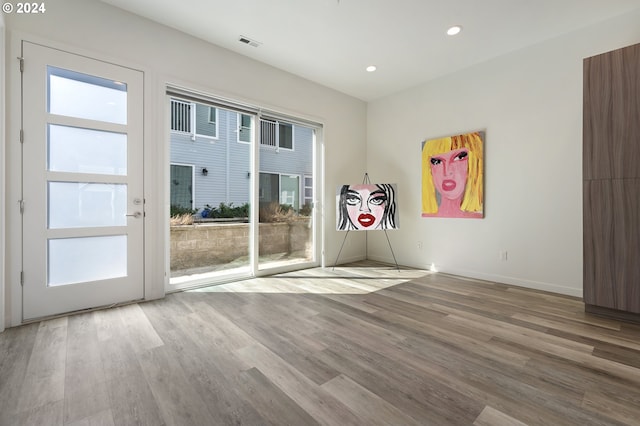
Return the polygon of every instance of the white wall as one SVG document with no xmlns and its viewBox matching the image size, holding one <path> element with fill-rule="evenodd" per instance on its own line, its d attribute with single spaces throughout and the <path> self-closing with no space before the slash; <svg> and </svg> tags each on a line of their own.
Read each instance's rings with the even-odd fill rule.
<svg viewBox="0 0 640 426">
<path fill-rule="evenodd" d="M 8 109 L 8 135 L 18 132 L 19 91 L 19 74 L 8 61 L 18 54 L 19 40 L 23 38 L 141 70 L 145 72 L 145 144 L 148 155 L 145 164 L 147 227 L 152 235 L 164 235 L 166 226 L 161 215 L 168 200 L 163 200 L 164 183 L 163 166 L 168 163 L 166 151 L 168 125 L 165 121 L 165 83 L 179 84 L 211 94 L 322 122 L 326 157 L 324 191 L 327 206 L 324 214 L 326 230 L 326 260 L 331 264 L 339 251 L 342 234 L 335 232 L 334 198 L 336 186 L 341 183 L 360 179 L 366 163 L 362 156 L 366 142 L 366 103 L 218 47 L 95 0 L 58 0 L 47 4 L 46 13 L 41 15 L 5 15 L 9 50 L 6 55 L 9 98 Z M 147 280 L 161 283 L 152 290 L 151 297 L 158 297 L 163 290 L 164 257 L 163 240 L 151 245 L 148 240 Z M 347 261 L 364 257 L 364 239 L 356 237 L 340 258 Z M 17 256 L 8 254 L 7 282 L 15 282 Z M 19 172 L 11 162 L 20 156 L 14 147 L 7 145 L 7 165 L 13 167 L 7 172 L 14 175 Z M 16 193 L 14 184 L 8 189 L 7 204 L 12 206 Z M 20 299 L 7 288 L 7 298 L 15 306 Z M 18 219 L 9 219 L 7 229 L 15 229 L 19 224 Z M 13 241 L 19 238 L 19 233 L 12 231 L 7 237 Z M 15 311 L 10 317 L 16 321 Z"/>
<path fill-rule="evenodd" d="M 430 267 L 433 263 L 440 271 L 578 296 L 582 296 L 582 68 L 583 58 L 640 42 L 640 9 L 635 12 L 492 60 L 425 84 L 368 104 L 368 123 L 367 168 L 377 181 L 397 182 L 400 200 L 400 230 L 389 233 L 399 263 L 417 267 Z M 424 139 L 482 129 L 486 130 L 485 159 L 485 219 L 421 218 L 420 148 Z M 384 234 L 369 238 L 369 258 L 393 261 Z M 499 251 L 507 251 L 507 261 L 499 261 Z M 417 248 L 418 240 L 423 243 L 422 251 Z"/>
</svg>

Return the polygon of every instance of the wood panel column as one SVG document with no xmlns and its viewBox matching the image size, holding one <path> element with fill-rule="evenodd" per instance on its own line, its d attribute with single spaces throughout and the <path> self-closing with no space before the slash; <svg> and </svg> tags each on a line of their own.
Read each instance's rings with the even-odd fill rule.
<svg viewBox="0 0 640 426">
<path fill-rule="evenodd" d="M 640 322 L 640 43 L 632 46 L 584 59 L 583 120 L 583 284 L 585 306 L 588 312 Z"/>
</svg>

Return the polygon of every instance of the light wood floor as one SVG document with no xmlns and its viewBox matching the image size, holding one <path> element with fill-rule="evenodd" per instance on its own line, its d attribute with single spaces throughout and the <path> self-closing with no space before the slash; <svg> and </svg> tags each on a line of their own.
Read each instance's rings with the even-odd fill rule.
<svg viewBox="0 0 640 426">
<path fill-rule="evenodd" d="M 235 283 L 199 291 L 171 294 L 163 300 L 71 316 L 9 329 L 0 336 L 0 425 L 340 425 L 640 425 L 640 327 L 585 315 L 579 299 L 421 271 L 364 263 L 334 269 L 316 269 Z"/>
</svg>

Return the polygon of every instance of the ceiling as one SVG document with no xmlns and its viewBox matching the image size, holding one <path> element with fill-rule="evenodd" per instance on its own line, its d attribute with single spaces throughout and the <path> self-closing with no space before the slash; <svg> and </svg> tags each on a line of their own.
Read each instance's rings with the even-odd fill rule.
<svg viewBox="0 0 640 426">
<path fill-rule="evenodd" d="M 640 0 L 179 0 L 102 0 L 102 1 L 184 32 L 217 45 L 366 101 L 382 97 L 504 54 L 640 8 Z M 463 31 L 456 36 L 446 36 L 446 30 L 453 25 L 462 25 Z M 241 43 L 240 36 L 259 42 L 257 47 Z M 377 65 L 377 71 L 369 73 L 364 70 L 369 65 Z"/>
</svg>

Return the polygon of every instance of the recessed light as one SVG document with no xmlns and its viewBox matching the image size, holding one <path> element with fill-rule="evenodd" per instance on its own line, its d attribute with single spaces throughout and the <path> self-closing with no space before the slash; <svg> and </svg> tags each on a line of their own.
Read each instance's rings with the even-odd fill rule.
<svg viewBox="0 0 640 426">
<path fill-rule="evenodd" d="M 447 34 L 451 36 L 455 35 L 461 32 L 462 28 L 461 26 L 456 26 L 458 25 L 450 27 L 447 31 Z"/>
<path fill-rule="evenodd" d="M 376 71 L 377 67 L 375 65 L 371 65 L 366 68 L 367 73 L 368 72 L 372 72 Z"/>
</svg>

